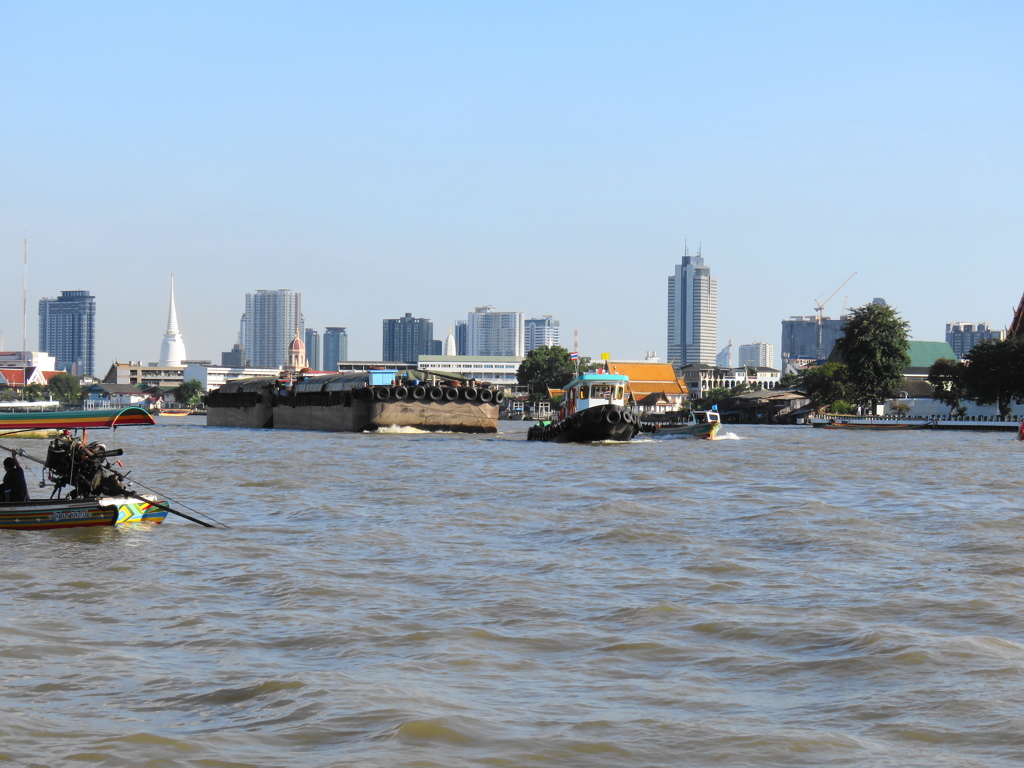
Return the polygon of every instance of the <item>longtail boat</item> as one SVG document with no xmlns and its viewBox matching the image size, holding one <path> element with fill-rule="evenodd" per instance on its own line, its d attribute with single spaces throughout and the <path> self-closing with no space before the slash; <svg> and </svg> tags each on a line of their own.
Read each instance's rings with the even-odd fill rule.
<svg viewBox="0 0 1024 768">
<path fill-rule="evenodd" d="M 40 530 L 107 526 L 138 522 L 161 523 L 171 509 L 155 495 L 134 494 L 125 474 L 114 469 L 110 459 L 123 454 L 122 449 L 107 450 L 101 443 L 87 443 L 87 429 L 111 429 L 120 426 L 154 424 L 153 416 L 137 406 L 123 409 L 61 412 L 0 413 L 0 438 L 27 431 L 55 428 L 61 432 L 49 443 L 46 458 L 42 459 L 31 456 L 23 450 L 0 446 L 2 450 L 9 451 L 16 463 L 18 456 L 42 464 L 44 468 L 44 485 L 50 485 L 50 498 L 12 501 L 0 498 L 0 529 L 17 530 Z M 81 430 L 81 436 L 74 435 L 73 430 Z"/>
<path fill-rule="evenodd" d="M 678 424 L 670 422 L 665 424 L 659 423 L 649 425 L 644 424 L 643 429 L 655 437 L 694 437 L 702 439 L 714 439 L 721 426 L 719 413 L 715 409 L 705 411 L 691 411 L 688 421 Z"/>
</svg>

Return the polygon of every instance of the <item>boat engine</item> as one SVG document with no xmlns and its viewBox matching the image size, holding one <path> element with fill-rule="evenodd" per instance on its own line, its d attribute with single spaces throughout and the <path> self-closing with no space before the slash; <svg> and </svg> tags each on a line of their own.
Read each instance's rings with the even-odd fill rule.
<svg viewBox="0 0 1024 768">
<path fill-rule="evenodd" d="M 108 457 L 123 455 L 121 449 L 108 450 L 100 443 L 83 444 L 81 440 L 72 437 L 67 433 L 54 438 L 48 448 L 45 464 L 58 496 L 61 488 L 70 487 L 69 497 L 74 498 L 107 495 L 115 496 L 124 494 L 123 476 L 112 469 L 107 461 Z"/>
</svg>

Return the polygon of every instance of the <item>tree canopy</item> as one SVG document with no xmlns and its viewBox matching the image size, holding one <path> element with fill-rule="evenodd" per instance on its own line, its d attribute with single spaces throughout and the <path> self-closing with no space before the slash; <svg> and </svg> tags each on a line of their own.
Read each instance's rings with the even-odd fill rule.
<svg viewBox="0 0 1024 768">
<path fill-rule="evenodd" d="M 935 362 L 929 371 L 928 380 L 935 388 L 933 397 L 947 405 L 954 411 L 962 411 L 961 401 L 972 400 L 981 405 L 996 404 L 1001 418 L 1009 417 L 1011 402 L 1024 403 L 1024 337 L 1017 336 L 1004 340 L 990 339 L 981 341 L 966 354 L 963 362 L 947 359 L 941 359 Z"/>
<path fill-rule="evenodd" d="M 910 363 L 909 353 L 908 323 L 902 319 L 895 309 L 883 304 L 870 303 L 852 310 L 843 328 L 843 335 L 836 342 L 836 347 L 846 367 L 851 396 L 859 404 L 875 407 L 889 397 L 902 383 L 904 370 Z"/>
<path fill-rule="evenodd" d="M 962 412 L 962 401 L 966 396 L 963 390 L 962 373 L 964 366 L 960 361 L 947 358 L 940 358 L 934 362 L 929 371 L 927 380 L 934 388 L 932 398 L 950 407 L 951 413 Z"/>
<path fill-rule="evenodd" d="M 980 342 L 966 354 L 960 377 L 961 385 L 966 396 L 981 405 L 996 404 L 1001 417 L 1007 417 L 1010 412 L 1010 402 L 1024 402 L 1024 336 L 1016 336 L 1005 340 L 988 339 Z"/>
<path fill-rule="evenodd" d="M 81 402 L 81 388 L 78 379 L 74 376 L 65 372 L 61 372 L 50 378 L 47 386 L 52 397 L 63 403 L 69 404 Z"/>
<path fill-rule="evenodd" d="M 173 391 L 176 402 L 183 404 L 190 407 L 194 407 L 199 404 L 203 393 L 203 386 L 197 379 L 191 379 L 176 387 Z"/>
<path fill-rule="evenodd" d="M 799 387 L 808 397 L 813 407 L 817 409 L 828 407 L 835 411 L 834 404 L 838 402 L 848 402 L 851 398 L 851 387 L 849 382 L 847 366 L 832 362 L 805 369 L 800 375 Z"/>
<path fill-rule="evenodd" d="M 576 372 L 576 363 L 571 360 L 568 350 L 560 346 L 541 346 L 529 352 L 517 371 L 517 379 L 520 384 L 527 387 L 532 396 L 546 396 L 548 388 L 562 388 L 572 379 Z M 589 358 L 582 357 L 579 361 L 579 371 L 589 371 L 592 367 Z"/>
</svg>

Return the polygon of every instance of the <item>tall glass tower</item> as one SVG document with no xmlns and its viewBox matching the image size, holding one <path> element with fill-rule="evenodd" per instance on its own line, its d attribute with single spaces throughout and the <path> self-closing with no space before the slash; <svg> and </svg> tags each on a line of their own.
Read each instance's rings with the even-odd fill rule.
<svg viewBox="0 0 1024 768">
<path fill-rule="evenodd" d="M 681 366 L 697 363 L 715 366 L 717 353 L 717 280 L 711 276 L 711 269 L 705 265 L 699 247 L 696 256 L 690 256 L 687 248 L 680 264 L 675 267 L 674 274 L 668 278 L 667 358 L 670 363 Z"/>
<path fill-rule="evenodd" d="M 95 354 L 95 316 L 96 312 L 95 297 L 85 290 L 61 291 L 57 299 L 43 298 L 39 300 L 39 350 L 53 355 L 56 360 L 56 368 L 80 376 L 94 376 Z"/>
<path fill-rule="evenodd" d="M 416 363 L 420 354 L 431 355 L 431 344 L 433 340 L 433 325 L 430 319 L 412 317 L 411 313 L 405 313 L 405 317 L 394 319 L 383 319 L 382 361 Z"/>
<path fill-rule="evenodd" d="M 338 362 L 348 361 L 348 340 L 346 327 L 326 327 L 322 340 L 323 354 L 323 370 L 334 372 L 338 371 Z"/>
</svg>

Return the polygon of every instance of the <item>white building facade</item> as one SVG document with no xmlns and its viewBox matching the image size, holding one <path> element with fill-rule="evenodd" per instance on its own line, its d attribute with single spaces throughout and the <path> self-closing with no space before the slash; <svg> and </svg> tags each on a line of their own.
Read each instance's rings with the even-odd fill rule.
<svg viewBox="0 0 1024 768">
<path fill-rule="evenodd" d="M 490 306 L 483 306 L 468 314 L 466 333 L 466 349 L 459 349 L 464 355 L 472 357 L 485 356 L 504 356 L 525 357 L 524 321 L 522 312 L 497 312 Z"/>
<path fill-rule="evenodd" d="M 421 370 L 462 376 L 491 384 L 502 389 L 509 389 L 518 385 L 517 375 L 518 370 L 523 360 L 523 356 L 448 356 L 420 355 L 417 365 Z"/>
<path fill-rule="evenodd" d="M 738 366 L 769 367 L 774 364 L 774 345 L 762 342 L 755 342 L 748 344 L 740 345 L 738 356 Z"/>
<path fill-rule="evenodd" d="M 560 344 L 560 323 L 549 315 L 538 318 L 532 318 L 524 321 L 524 349 L 526 354 L 540 347 L 545 346 L 552 347 Z"/>
</svg>

